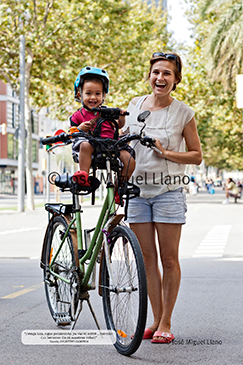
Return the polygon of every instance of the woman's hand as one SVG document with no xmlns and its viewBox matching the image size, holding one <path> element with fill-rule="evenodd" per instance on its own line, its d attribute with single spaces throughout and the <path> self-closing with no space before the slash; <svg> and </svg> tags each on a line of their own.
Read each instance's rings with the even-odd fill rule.
<svg viewBox="0 0 243 365">
<path fill-rule="evenodd" d="M 125 124 L 125 115 L 122 115 L 127 111 L 123 109 L 121 109 L 121 113 L 118 120 L 118 126 L 120 130 Z"/>
<path fill-rule="evenodd" d="M 154 145 L 157 149 L 161 151 L 161 154 L 159 153 L 155 150 L 153 151 L 160 157 L 166 158 L 166 151 L 162 146 L 159 140 L 159 139 L 156 138 L 155 141 Z"/>
</svg>

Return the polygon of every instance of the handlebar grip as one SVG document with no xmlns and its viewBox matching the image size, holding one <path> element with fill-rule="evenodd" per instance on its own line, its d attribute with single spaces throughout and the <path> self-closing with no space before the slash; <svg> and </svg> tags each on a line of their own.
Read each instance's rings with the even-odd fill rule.
<svg viewBox="0 0 243 365">
<path fill-rule="evenodd" d="M 103 106 L 96 108 L 92 108 L 92 111 L 95 111 L 101 113 L 101 116 L 103 116 L 103 114 L 111 115 L 115 114 L 115 116 L 123 115 L 125 116 L 131 114 L 128 112 L 124 112 L 126 113 L 121 114 L 121 109 L 117 108 L 110 108 Z"/>
<path fill-rule="evenodd" d="M 67 134 L 61 133 L 60 135 L 54 136 L 49 137 L 42 139 L 42 144 L 45 145 L 52 144 L 58 142 L 63 141 L 64 138 L 63 137 Z"/>
</svg>

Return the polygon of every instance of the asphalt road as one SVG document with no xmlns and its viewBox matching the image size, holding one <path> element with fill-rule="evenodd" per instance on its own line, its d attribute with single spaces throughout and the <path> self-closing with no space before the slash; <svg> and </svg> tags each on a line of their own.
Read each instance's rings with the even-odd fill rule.
<svg viewBox="0 0 243 365">
<path fill-rule="evenodd" d="M 112 364 L 173 364 L 177 365 L 192 364 L 243 364 L 242 304 L 243 250 L 242 200 L 237 204 L 222 205 L 223 195 L 222 190 L 216 190 L 214 197 L 203 191 L 196 196 L 188 196 L 188 204 L 187 223 L 183 228 L 180 252 L 182 275 L 181 285 L 172 320 L 172 328 L 176 340 L 170 345 L 151 344 L 149 340 L 143 341 L 137 352 L 129 358 L 120 355 L 112 345 L 102 346 L 72 345 L 25 345 L 21 343 L 21 333 L 25 330 L 53 330 L 57 329 L 48 311 L 42 281 L 42 271 L 39 267 L 41 244 L 47 219 L 46 213 L 40 207 L 33 212 L 17 213 L 10 210 L 0 212 L 0 304 L 1 312 L 0 323 L 1 329 L 0 344 L 0 364 L 28 365 L 39 364 L 65 365 Z M 95 324 L 85 302 L 76 329 L 95 330 Z M 94 225 L 95 219 L 100 207 L 99 202 L 94 208 L 84 203 L 84 224 L 90 228 Z M 95 292 L 91 292 L 91 300 L 102 328 L 105 329 L 102 308 L 102 300 Z M 152 315 L 149 307 L 147 323 L 151 321 Z M 0 196 L 0 208 L 3 201 Z"/>
</svg>

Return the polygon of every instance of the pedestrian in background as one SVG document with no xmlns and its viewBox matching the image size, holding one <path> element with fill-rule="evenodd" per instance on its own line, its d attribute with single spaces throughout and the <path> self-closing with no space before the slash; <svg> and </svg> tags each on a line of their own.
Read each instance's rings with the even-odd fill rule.
<svg viewBox="0 0 243 365">
<path fill-rule="evenodd" d="M 222 203 L 225 204 L 229 204 L 229 198 L 230 196 L 235 198 L 235 203 L 237 203 L 237 198 L 239 198 L 239 190 L 236 184 L 232 178 L 228 178 L 225 188 L 226 198 Z"/>
</svg>

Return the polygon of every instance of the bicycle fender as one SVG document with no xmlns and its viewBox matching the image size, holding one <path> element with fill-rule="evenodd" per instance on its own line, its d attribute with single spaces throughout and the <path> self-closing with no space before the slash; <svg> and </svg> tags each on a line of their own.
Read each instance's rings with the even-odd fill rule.
<svg viewBox="0 0 243 365">
<path fill-rule="evenodd" d="M 48 225 L 46 229 L 43 242 L 42 247 L 41 257 L 40 264 L 41 269 L 44 269 L 44 263 L 43 265 L 44 260 L 44 256 L 46 244 L 49 230 L 52 223 L 52 222 L 54 215 L 58 215 L 57 214 L 53 214 L 50 220 L 49 221 Z"/>
</svg>

